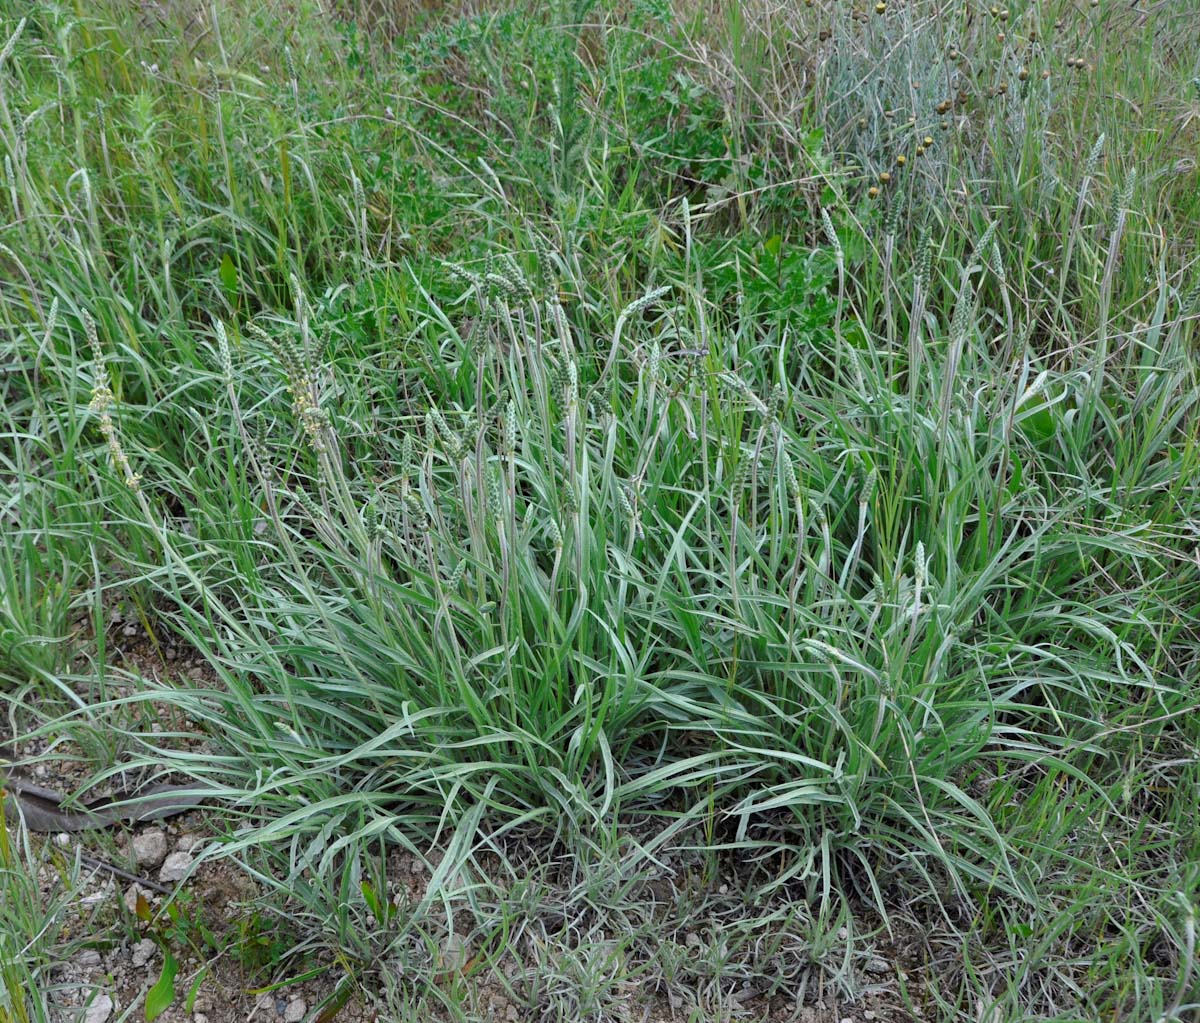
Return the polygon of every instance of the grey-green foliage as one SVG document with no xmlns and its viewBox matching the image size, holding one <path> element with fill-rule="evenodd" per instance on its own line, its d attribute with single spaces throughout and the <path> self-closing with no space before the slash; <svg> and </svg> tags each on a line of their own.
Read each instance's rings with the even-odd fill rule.
<svg viewBox="0 0 1200 1023">
<path fill-rule="evenodd" d="M 977 344 L 966 298 L 905 393 L 896 391 L 879 360 L 842 340 L 835 379 L 804 349 L 733 366 L 738 352 L 718 344 L 703 358 L 659 341 L 675 318 L 694 316 L 704 295 L 681 284 L 610 314 L 608 336 L 572 328 L 523 283 L 499 295 L 481 279 L 465 296 L 478 338 L 445 331 L 462 314 L 429 303 L 414 343 L 439 345 L 420 375 L 431 426 L 417 433 L 400 407 L 375 442 L 405 458 L 403 473 L 375 482 L 349 457 L 333 385 L 305 392 L 291 437 L 275 433 L 247 479 L 272 541 L 254 556 L 253 586 L 225 583 L 245 554 L 240 541 L 211 537 L 202 549 L 160 530 L 167 567 L 146 576 L 176 606 L 172 616 L 219 670 L 223 686 L 208 692 L 149 690 L 211 726 L 216 773 L 276 807 L 273 819 L 241 835 L 238 845 L 301 837 L 317 870 L 355 837 L 383 833 L 408 843 L 415 832 L 469 820 L 538 823 L 568 841 L 636 808 L 703 807 L 738 841 L 794 846 L 791 873 L 826 891 L 847 863 L 945 876 L 962 892 L 989 885 L 1028 896 L 1034 879 L 969 788 L 971 778 L 1057 757 L 1098 723 L 1176 690 L 1148 662 L 1154 651 L 1129 630 L 1160 636 L 1174 614 L 1157 589 L 1182 537 L 1175 526 L 1099 532 L 1087 524 L 1098 512 L 1121 517 L 1132 485 L 1172 489 L 1195 457 L 1163 464 L 1172 426 L 1159 427 L 1129 480 L 1095 460 L 1096 439 L 1075 434 L 1070 407 L 1091 393 L 1077 375 L 1045 371 L 1014 400 Z M 240 452 L 256 418 L 280 413 L 235 399 L 252 382 L 237 368 L 219 415 L 225 444 Z M 1113 407 L 1101 421 L 1127 445 L 1146 421 L 1139 410 Z M 1154 378 L 1160 397 L 1186 395 L 1186 377 Z M 200 769 L 160 749 L 154 757 Z"/>
<path fill-rule="evenodd" d="M 265 884 L 267 911 L 289 913 L 303 949 L 333 949 L 355 979 L 440 992 L 438 946 L 450 927 L 524 934 L 526 963 L 547 967 L 540 1003 L 551 1014 L 620 1015 L 612 999 L 631 961 L 708 1013 L 763 960 L 777 914 L 817 917 L 798 955 L 829 964 L 834 934 L 872 901 L 927 942 L 938 980 L 931 998 L 949 1018 L 1169 1016 L 1189 1012 L 1197 878 L 1195 679 L 1200 658 L 1194 294 L 1127 175 L 1090 159 L 1079 178 L 1062 168 L 1106 131 L 1108 152 L 1127 154 L 1132 133 L 1114 104 L 1042 161 L 1039 109 L 1013 112 L 1013 89 L 963 135 L 963 144 L 1023 136 L 1017 162 L 996 146 L 992 198 L 937 189 L 985 166 L 949 144 L 894 173 L 881 240 L 815 150 L 791 155 L 825 174 L 819 224 L 769 158 L 731 166 L 718 87 L 698 89 L 699 61 L 678 81 L 671 47 L 630 34 L 657 59 L 599 75 L 570 64 L 576 88 L 632 97 L 621 124 L 566 124 L 553 160 L 521 92 L 486 98 L 524 129 L 517 193 L 434 137 L 442 121 L 478 134 L 470 88 L 432 101 L 415 78 L 399 117 L 377 117 L 394 99 L 313 21 L 279 92 L 255 60 L 253 32 L 208 36 L 172 74 L 151 74 L 89 19 L 46 8 L 0 68 L 13 123 L 0 126 L 14 185 L 2 193 L 0 472 L 0 588 L 5 719 L 44 740 L 76 740 L 105 778 L 120 765 L 214 780 L 213 820 L 233 856 Z M 720 910 L 721 933 L 755 946 L 732 966 L 717 940 L 696 953 L 664 943 L 635 883 L 650 869 L 629 847 L 672 828 L 705 851 L 683 915 Z M 105 615 L 127 600 L 156 638 L 203 654 L 205 676 L 115 674 Z M 656 130 L 663 95 L 680 101 L 674 117 L 715 206 L 669 204 L 687 167 L 647 158 L 630 188 L 623 145 Z M 758 172 L 790 225 L 787 236 L 720 238 L 739 201 L 725 192 Z M 390 917 L 376 908 L 398 847 L 435 864 L 428 885 Z M 33 116 L 64 87 L 95 98 L 128 79 L 138 95 L 103 107 L 107 120 Z M 568 891 L 499 883 L 559 857 L 579 865 Z M 747 893 L 713 891 L 719 862 L 748 860 Z M 807 66 L 746 45 L 766 75 Z M 558 174 L 571 202 L 522 202 Z M 876 88 L 870 81 L 814 112 L 832 117 Z M 74 632 L 92 659 L 74 674 L 61 638 Z M 495 58 L 484 14 L 462 38 Z M 507 64 L 478 87 L 507 90 L 524 72 Z M 901 48 L 881 90 L 898 90 L 912 53 Z M 843 994 L 856 986 L 848 954 L 830 974 Z M 152 728 L 167 707 L 182 711 L 179 733 Z M 5 875 L 6 908 L 34 894 Z M 369 117 L 341 109 L 374 86 Z M 905 4 L 870 31 L 904 30 Z M 951 42 L 938 24 L 905 46 Z M 55 949 L 41 944 L 22 967 L 40 971 Z M 425 138 L 397 135 L 410 114 Z"/>
</svg>

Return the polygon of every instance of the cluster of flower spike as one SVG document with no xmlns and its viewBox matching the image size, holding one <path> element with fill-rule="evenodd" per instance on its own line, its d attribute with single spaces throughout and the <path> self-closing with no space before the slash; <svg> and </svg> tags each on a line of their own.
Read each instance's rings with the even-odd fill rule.
<svg viewBox="0 0 1200 1023">
<path fill-rule="evenodd" d="M 100 431 L 107 445 L 113 462 L 128 487 L 135 492 L 139 490 L 141 476 L 134 472 L 122 447 L 110 410 L 114 400 L 110 385 L 103 352 L 100 345 L 95 324 L 90 315 L 84 311 L 83 322 L 88 343 L 93 355 L 94 373 L 94 383 L 89 410 L 99 418 Z"/>
</svg>

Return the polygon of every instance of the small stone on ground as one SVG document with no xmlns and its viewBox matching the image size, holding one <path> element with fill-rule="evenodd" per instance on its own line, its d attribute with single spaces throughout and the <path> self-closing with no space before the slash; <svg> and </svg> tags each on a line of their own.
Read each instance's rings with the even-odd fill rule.
<svg viewBox="0 0 1200 1023">
<path fill-rule="evenodd" d="M 152 939 L 147 938 L 140 941 L 134 946 L 131 959 L 132 965 L 136 968 L 141 968 L 148 964 L 155 954 L 157 947 L 155 943 Z"/>
<path fill-rule="evenodd" d="M 161 828 L 148 830 L 134 837 L 132 844 L 134 858 L 137 865 L 143 868 L 151 868 L 159 866 L 167 856 L 168 847 L 165 833 Z"/>
<path fill-rule="evenodd" d="M 123 893 L 123 900 L 124 904 L 130 913 L 136 914 L 137 908 L 137 899 L 139 894 L 148 899 L 149 895 L 148 891 L 137 884 L 133 884 Z"/>
<path fill-rule="evenodd" d="M 112 1014 L 114 1007 L 113 999 L 108 994 L 100 994 L 93 999 L 87 1008 L 84 1017 L 84 1023 L 106 1023 Z"/>
<path fill-rule="evenodd" d="M 179 836 L 176 842 L 176 850 L 182 852 L 191 852 L 199 845 L 203 843 L 204 839 L 203 835 L 192 833 L 188 833 Z"/>
<path fill-rule="evenodd" d="M 166 857 L 159 874 L 159 880 L 163 882 L 170 882 L 182 880 L 187 874 L 193 862 L 193 858 L 189 852 L 175 852 Z"/>
</svg>

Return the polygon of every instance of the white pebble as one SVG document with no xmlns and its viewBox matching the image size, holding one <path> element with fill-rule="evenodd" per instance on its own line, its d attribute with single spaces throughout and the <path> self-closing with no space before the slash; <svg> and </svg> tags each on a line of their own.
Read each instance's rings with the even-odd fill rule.
<svg viewBox="0 0 1200 1023">
<path fill-rule="evenodd" d="M 172 882 L 181 880 L 188 874 L 193 862 L 193 858 L 190 853 L 177 851 L 167 856 L 159 873 L 159 880 L 163 882 Z"/>
<path fill-rule="evenodd" d="M 123 893 L 123 900 L 124 904 L 130 913 L 136 914 L 137 908 L 137 901 L 139 894 L 145 897 L 147 892 L 137 884 L 133 884 Z"/>
<path fill-rule="evenodd" d="M 158 828 L 153 828 L 136 835 L 132 842 L 132 848 L 135 861 L 139 867 L 146 868 L 156 867 L 163 862 L 167 854 L 167 841 L 165 832 Z"/>
<path fill-rule="evenodd" d="M 204 839 L 202 835 L 191 833 L 180 835 L 176 842 L 176 850 L 183 852 L 191 852 L 199 845 L 203 843 Z"/>
<path fill-rule="evenodd" d="M 140 941 L 134 947 L 132 951 L 132 965 L 136 968 L 141 968 L 147 965 L 156 954 L 157 948 L 155 942 L 151 939 L 147 938 Z"/>
<path fill-rule="evenodd" d="M 101 994 L 92 1000 L 86 1010 L 83 1023 L 106 1023 L 112 1014 L 114 1007 L 113 999 L 108 994 Z"/>
</svg>

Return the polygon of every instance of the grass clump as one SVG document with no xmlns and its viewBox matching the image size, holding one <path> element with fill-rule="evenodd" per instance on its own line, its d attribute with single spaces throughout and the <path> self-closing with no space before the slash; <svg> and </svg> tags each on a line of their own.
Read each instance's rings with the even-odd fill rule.
<svg viewBox="0 0 1200 1023">
<path fill-rule="evenodd" d="M 903 997 L 946 1019 L 1186 1017 L 1195 1010 L 1197 598 L 1196 296 L 1184 225 L 1197 223 L 1174 148 L 1195 123 L 1150 140 L 1079 75 L 1069 88 L 1039 73 L 1057 58 L 1052 5 L 991 11 L 923 3 L 856 12 L 815 2 L 773 19 L 750 5 L 709 18 L 634 5 L 451 13 L 392 35 L 315 10 L 175 13 L 136 31 L 117 9 L 83 17 L 47 5 L 6 30 L 3 124 L 10 178 L 0 255 L 13 270 L 0 293 L 4 473 L 0 671 L 13 734 L 94 749 L 95 771 L 187 775 L 212 786 L 218 852 L 249 870 L 303 955 L 338 956 L 340 983 L 396 1013 L 481 1014 L 480 978 L 544 1018 L 621 1019 L 655 996 L 680 1013 L 738 1015 L 755 998 L 861 997 L 874 950 L 905 940 L 923 975 Z M 185 643 L 207 661 L 203 679 L 121 666 L 103 626 L 114 599 L 129 601 L 154 644 Z M 1096 74 L 1121 75 L 1107 31 L 1136 47 L 1162 90 L 1186 86 L 1181 57 L 1148 28 L 1077 12 Z M 404 856 L 426 865 L 418 892 L 396 893 Z M 185 61 L 172 46 L 195 25 L 204 27 Z"/>
</svg>

